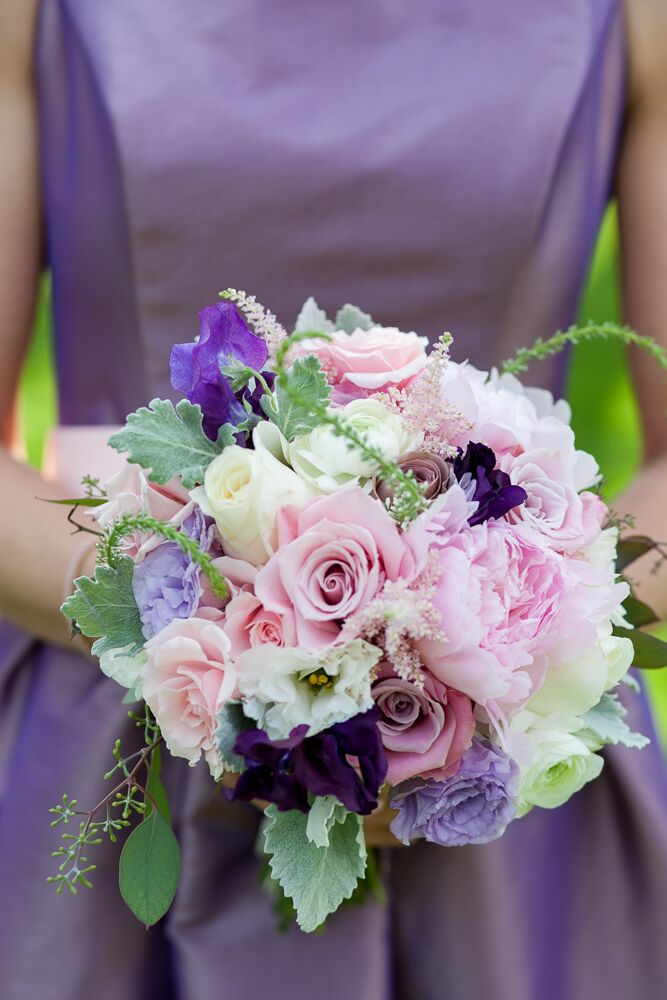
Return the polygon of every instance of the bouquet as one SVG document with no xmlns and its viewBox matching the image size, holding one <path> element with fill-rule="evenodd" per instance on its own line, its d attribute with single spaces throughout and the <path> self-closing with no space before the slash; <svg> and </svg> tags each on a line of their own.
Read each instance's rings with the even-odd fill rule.
<svg viewBox="0 0 667 1000">
<path fill-rule="evenodd" d="M 600 496 L 600 475 L 594 457 L 576 448 L 567 404 L 516 379 L 528 362 L 582 339 L 603 335 L 641 344 L 667 364 L 656 344 L 613 326 L 574 328 L 521 352 L 498 373 L 451 361 L 447 334 L 428 352 L 426 338 L 379 325 L 355 306 L 344 306 L 333 321 L 309 298 L 291 335 L 251 296 L 230 289 L 202 313 L 198 339 L 172 347 L 170 362 L 173 388 L 184 397 L 176 405 L 158 398 L 133 413 L 109 444 L 128 456 L 125 469 L 103 487 L 89 479 L 87 496 L 67 503 L 90 507 L 100 529 L 95 578 L 80 577 L 62 610 L 78 633 L 91 637 L 102 671 L 121 686 L 145 737 L 144 748 L 129 754 L 116 743 L 108 797 L 88 813 L 67 796 L 52 811 L 54 825 L 75 823 L 58 849 L 57 891 L 91 885 L 88 850 L 104 836 L 123 839 L 119 885 L 125 901 L 144 923 L 153 923 L 167 910 L 176 891 L 180 861 L 160 773 L 161 750 L 211 770 L 211 793 L 267 806 L 260 834 L 269 885 L 309 932 L 374 879 L 362 821 L 383 803 L 394 811 L 390 830 L 403 845 L 421 839 L 446 847 L 490 842 L 533 808 L 556 808 L 600 774 L 605 744 L 641 747 L 648 741 L 628 728 L 618 688 L 635 685 L 628 669 L 667 663 L 665 644 L 633 627 L 655 620 L 620 574 L 633 559 L 658 546 L 641 535 L 618 539 L 621 527 Z"/>
</svg>

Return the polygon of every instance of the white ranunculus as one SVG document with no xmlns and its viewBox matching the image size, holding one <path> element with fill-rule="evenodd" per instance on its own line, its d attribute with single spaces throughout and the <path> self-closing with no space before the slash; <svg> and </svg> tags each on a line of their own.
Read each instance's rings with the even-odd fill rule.
<svg viewBox="0 0 667 1000">
<path fill-rule="evenodd" d="M 560 714 L 553 714 L 543 718 L 538 718 L 537 723 L 528 727 L 524 732 L 527 754 L 522 767 L 518 801 L 517 816 L 525 815 L 533 806 L 544 808 L 555 808 L 562 805 L 588 782 L 598 777 L 603 767 L 603 758 L 592 751 L 575 733 L 585 726 L 580 720 Z M 523 712 L 524 719 L 530 718 L 531 713 Z"/>
<path fill-rule="evenodd" d="M 319 493 L 327 494 L 350 485 L 357 485 L 369 480 L 378 470 L 377 464 L 367 459 L 361 451 L 340 435 L 329 425 L 325 424 L 283 445 L 285 457 L 297 474 Z M 391 412 L 379 399 L 365 398 L 352 401 L 335 412 L 388 461 L 395 461 L 401 453 L 418 446 L 420 440 L 406 433 L 399 415 Z"/>
<path fill-rule="evenodd" d="M 143 650 L 134 655 L 128 655 L 128 650 L 132 647 L 128 646 L 112 650 L 102 654 L 99 659 L 100 667 L 103 673 L 120 685 L 135 692 L 138 701 L 142 695 L 142 671 L 147 661 L 147 656 Z"/>
<path fill-rule="evenodd" d="M 282 461 L 281 435 L 274 425 L 266 421 L 258 424 L 253 433 L 253 449 L 230 445 L 211 462 L 205 473 L 204 485 L 193 490 L 191 494 L 205 513 L 215 518 L 227 554 L 256 565 L 265 563 L 277 546 L 276 514 L 285 505 L 303 506 L 314 494 L 313 489 Z"/>
<path fill-rule="evenodd" d="M 317 654 L 304 649 L 271 647 L 269 651 L 261 646 L 254 647 L 241 654 L 236 661 L 239 689 L 244 701 L 244 711 L 266 731 L 271 739 L 285 739 L 296 726 L 307 725 L 310 736 L 374 706 L 371 694 L 371 671 L 383 654 L 378 648 L 359 638 L 343 646 L 331 647 Z"/>
<path fill-rule="evenodd" d="M 632 664 L 633 646 L 629 639 L 613 636 L 610 627 L 600 626 L 598 643 L 583 655 L 568 663 L 552 666 L 548 669 L 543 683 L 526 705 L 526 709 L 544 716 L 557 712 L 579 717 L 599 703 L 604 692 L 613 689 L 625 675 Z"/>
</svg>

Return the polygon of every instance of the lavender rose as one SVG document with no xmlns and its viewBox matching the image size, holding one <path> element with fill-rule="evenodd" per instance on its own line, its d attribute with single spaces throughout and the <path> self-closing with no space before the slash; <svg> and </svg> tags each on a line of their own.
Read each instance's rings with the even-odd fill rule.
<svg viewBox="0 0 667 1000">
<path fill-rule="evenodd" d="M 404 472 L 412 471 L 418 483 L 425 484 L 424 496 L 427 500 L 431 500 L 447 489 L 450 476 L 450 467 L 445 460 L 435 453 L 424 451 L 412 451 L 400 456 L 397 462 L 400 469 Z M 385 504 L 394 497 L 395 490 L 389 482 L 380 479 L 376 485 L 376 491 L 379 498 Z"/>
<path fill-rule="evenodd" d="M 391 825 L 392 833 L 407 846 L 413 838 L 422 838 L 442 846 L 458 846 L 487 843 L 500 837 L 515 814 L 519 780 L 519 770 L 517 764 L 501 750 L 485 741 L 474 739 L 471 747 L 462 757 L 460 767 L 455 776 L 443 782 L 413 780 L 398 788 L 391 805 L 399 811 Z"/>
</svg>

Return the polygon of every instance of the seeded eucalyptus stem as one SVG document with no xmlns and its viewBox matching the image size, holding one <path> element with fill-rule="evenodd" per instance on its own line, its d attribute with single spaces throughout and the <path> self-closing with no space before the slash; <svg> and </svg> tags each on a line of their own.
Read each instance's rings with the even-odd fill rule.
<svg viewBox="0 0 667 1000">
<path fill-rule="evenodd" d="M 650 337 L 641 336 L 628 327 L 609 322 L 601 323 L 590 322 L 581 326 L 573 326 L 565 331 L 559 331 L 552 337 L 546 340 L 539 338 L 532 347 L 520 349 L 513 358 L 507 360 L 500 367 L 501 373 L 519 374 L 526 371 L 531 360 L 541 360 L 561 352 L 567 346 L 589 341 L 607 339 L 622 343 L 627 346 L 635 345 L 650 353 L 663 369 L 667 369 L 667 352 Z"/>
<path fill-rule="evenodd" d="M 212 591 L 216 597 L 225 598 L 229 596 L 229 587 L 225 578 L 215 567 L 211 556 L 201 550 L 197 542 L 172 524 L 158 520 L 145 513 L 131 514 L 127 513 L 120 516 L 111 526 L 100 541 L 98 548 L 101 560 L 109 565 L 113 566 L 122 554 L 120 543 L 123 538 L 137 530 L 142 531 L 152 531 L 164 538 L 175 543 L 198 565 L 208 578 Z"/>
<path fill-rule="evenodd" d="M 405 472 L 395 463 L 387 460 L 382 453 L 368 442 L 365 437 L 324 406 L 312 405 L 310 410 L 323 423 L 332 427 L 337 435 L 346 439 L 352 447 L 356 448 L 369 460 L 378 466 L 383 479 L 395 486 L 396 494 L 389 507 L 390 512 L 400 524 L 407 524 L 428 507 L 422 488 L 411 471 Z M 300 331 L 283 340 L 277 351 L 275 362 L 276 373 L 288 397 L 295 403 L 303 403 L 298 394 L 290 383 L 285 365 L 287 355 L 292 346 L 297 342 L 309 339 L 332 340 L 330 334 Z"/>
</svg>

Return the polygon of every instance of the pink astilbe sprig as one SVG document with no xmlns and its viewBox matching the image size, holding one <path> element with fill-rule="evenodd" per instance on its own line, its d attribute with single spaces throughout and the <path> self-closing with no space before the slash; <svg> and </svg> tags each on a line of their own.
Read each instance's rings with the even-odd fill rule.
<svg viewBox="0 0 667 1000">
<path fill-rule="evenodd" d="M 416 435 L 423 433 L 423 448 L 446 459 L 455 457 L 458 449 L 447 442 L 460 437 L 461 433 L 471 428 L 470 422 L 450 403 L 442 399 L 441 392 L 442 379 L 449 360 L 449 348 L 452 342 L 451 334 L 444 333 L 434 347 L 422 372 L 409 386 L 401 389 L 391 388 L 384 394 L 384 398 L 390 408 L 397 410 L 408 433 Z"/>
<path fill-rule="evenodd" d="M 415 645 L 419 640 L 431 640 L 443 642 L 445 638 L 440 617 L 433 602 L 439 570 L 434 560 L 429 559 L 426 568 L 412 582 L 402 579 L 386 582 L 378 595 L 359 612 L 347 619 L 340 637 L 361 637 L 384 650 L 384 659 L 390 663 L 398 676 L 415 684 L 420 689 L 424 688 L 423 665 Z"/>
<path fill-rule="evenodd" d="M 248 295 L 245 291 L 229 288 L 219 293 L 220 297 L 235 304 L 239 310 L 243 313 L 248 324 L 256 335 L 262 337 L 266 342 L 270 359 L 274 359 L 280 345 L 288 336 L 287 332 L 277 319 L 275 315 L 259 303 L 254 295 Z"/>
</svg>

